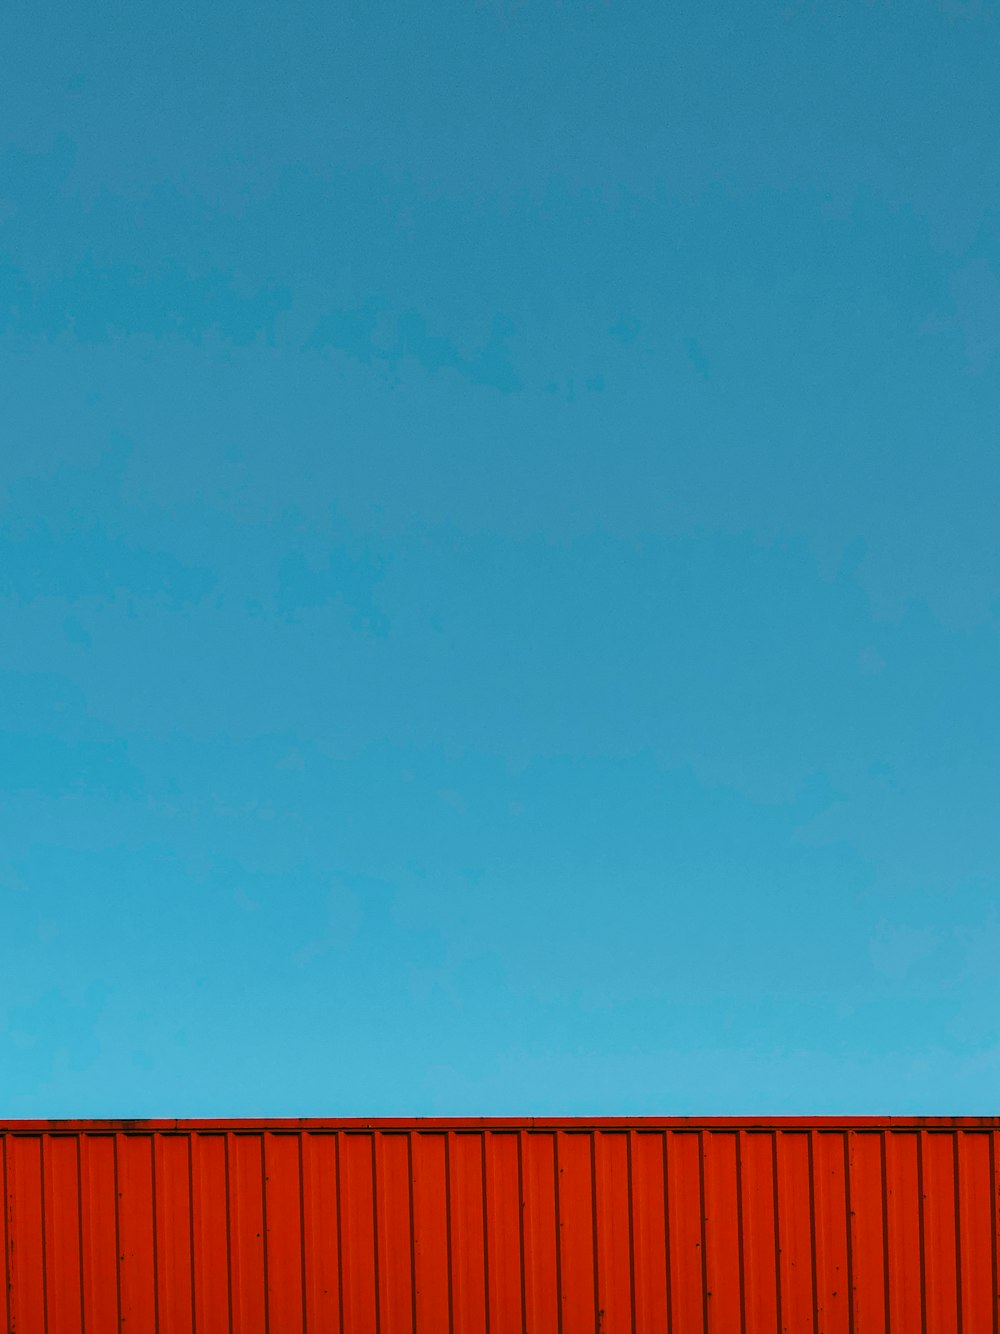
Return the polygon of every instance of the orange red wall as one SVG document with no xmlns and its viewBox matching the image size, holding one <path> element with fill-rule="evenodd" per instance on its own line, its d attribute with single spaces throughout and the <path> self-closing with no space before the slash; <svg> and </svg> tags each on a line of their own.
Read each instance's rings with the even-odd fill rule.
<svg viewBox="0 0 1000 1334">
<path fill-rule="evenodd" d="M 11 1334 L 225 1334 L 762 1334 L 997 1334 L 999 1120 L 692 1121 L 688 1120 L 0 1123 L 0 1156 L 5 1204 L 0 1224 L 5 1283 L 0 1314 Z"/>
</svg>

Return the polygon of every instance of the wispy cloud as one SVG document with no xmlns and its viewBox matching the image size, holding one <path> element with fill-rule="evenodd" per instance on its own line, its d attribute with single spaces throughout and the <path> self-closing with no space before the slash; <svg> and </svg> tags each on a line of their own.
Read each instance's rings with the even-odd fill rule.
<svg viewBox="0 0 1000 1334">
<path fill-rule="evenodd" d="M 42 279 L 32 278 L 27 272 L 8 265 L 0 269 L 0 331 L 31 339 L 52 339 L 68 335 L 83 343 L 105 343 L 120 335 L 142 335 L 158 341 L 170 339 L 199 342 L 212 335 L 242 346 L 260 339 L 273 343 L 277 317 L 291 303 L 287 293 L 274 287 L 242 292 L 224 272 L 192 273 L 176 262 L 145 267 L 120 263 L 102 266 L 89 260 Z"/>
<path fill-rule="evenodd" d="M 522 386 L 513 365 L 508 344 L 514 328 L 502 315 L 494 316 L 489 337 L 482 346 L 469 354 L 464 353 L 448 335 L 431 332 L 424 314 L 412 309 L 389 315 L 378 302 L 370 302 L 362 307 L 331 312 L 320 321 L 305 345 L 308 350 L 333 348 L 367 364 L 380 364 L 394 374 L 409 360 L 432 374 L 449 369 L 474 384 L 492 387 L 504 393 L 514 392 Z"/>
</svg>

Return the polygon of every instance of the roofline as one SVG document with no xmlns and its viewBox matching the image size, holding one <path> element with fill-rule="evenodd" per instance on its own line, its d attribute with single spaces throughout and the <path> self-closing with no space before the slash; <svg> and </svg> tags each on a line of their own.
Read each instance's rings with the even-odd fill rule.
<svg viewBox="0 0 1000 1334">
<path fill-rule="evenodd" d="M 77 1133 L 225 1132 L 442 1131 L 637 1130 L 915 1130 L 1000 1130 L 1000 1116 L 797 1116 L 653 1117 L 402 1117 L 358 1118 L 52 1119 L 0 1120 L 0 1134 Z"/>
</svg>

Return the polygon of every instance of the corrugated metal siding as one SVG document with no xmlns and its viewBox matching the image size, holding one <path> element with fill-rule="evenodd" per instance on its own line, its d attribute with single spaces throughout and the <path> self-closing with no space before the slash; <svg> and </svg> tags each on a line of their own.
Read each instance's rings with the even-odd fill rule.
<svg viewBox="0 0 1000 1334">
<path fill-rule="evenodd" d="M 1000 1122 L 614 1122 L 210 1123 L 0 1124 L 4 1201 L 0 1229 L 6 1279 L 0 1312 L 11 1334 L 224 1334 L 693 1334 L 997 1334 Z"/>
</svg>

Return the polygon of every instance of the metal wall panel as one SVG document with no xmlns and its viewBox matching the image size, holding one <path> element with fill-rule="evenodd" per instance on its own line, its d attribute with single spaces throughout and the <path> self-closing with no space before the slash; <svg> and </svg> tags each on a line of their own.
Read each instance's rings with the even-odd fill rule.
<svg viewBox="0 0 1000 1334">
<path fill-rule="evenodd" d="M 592 1334 L 998 1334 L 1000 1120 L 767 1120 L 594 1120 L 0 1123 L 2 1292 L 0 1329 L 19 1334 Z"/>
</svg>

